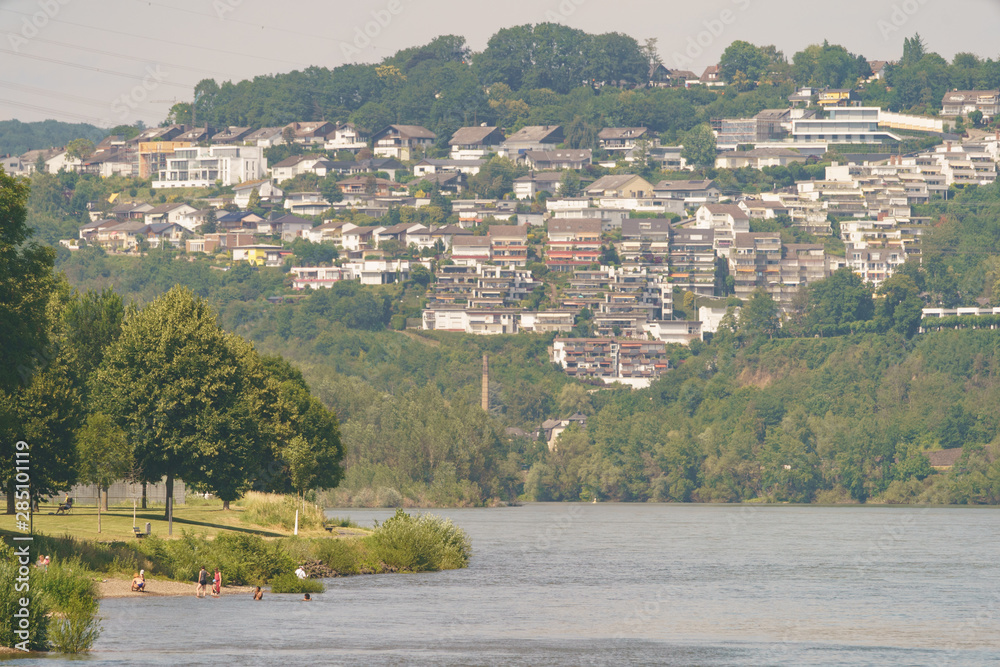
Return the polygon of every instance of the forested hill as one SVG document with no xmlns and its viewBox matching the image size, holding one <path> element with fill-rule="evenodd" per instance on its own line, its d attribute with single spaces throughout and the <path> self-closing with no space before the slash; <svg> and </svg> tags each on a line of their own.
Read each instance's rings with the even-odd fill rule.
<svg viewBox="0 0 1000 667">
<path fill-rule="evenodd" d="M 413 283 L 375 288 L 345 282 L 290 304 L 270 305 L 261 297 L 282 291 L 283 275 L 277 270 L 254 271 L 245 266 L 222 273 L 157 252 L 143 258 L 110 257 L 86 248 L 59 262 L 73 285 L 90 289 L 112 284 L 127 299 L 150 300 L 163 285 L 188 284 L 218 310 L 222 325 L 254 341 L 262 351 L 282 354 L 300 366 L 313 391 L 338 414 L 345 451 L 345 477 L 334 500 L 339 503 L 480 504 L 495 499 L 663 501 L 886 502 L 1000 503 L 1000 460 L 996 437 L 1000 428 L 1000 333 L 989 328 L 925 333 L 863 333 L 823 338 L 805 337 L 769 338 L 748 320 L 726 330 L 709 344 L 672 349 L 672 370 L 647 390 L 596 389 L 570 380 L 548 361 L 549 337 L 526 335 L 485 337 L 388 331 L 395 312 L 417 302 L 424 288 Z M 579 411 L 589 417 L 585 431 L 567 430 L 552 453 L 539 440 L 506 435 L 508 426 L 534 431 L 548 418 L 566 418 Z M 926 451 L 964 446 L 964 456 L 951 471 L 932 473 Z M 491 355 L 490 414 L 479 409 L 482 353 Z"/>
<path fill-rule="evenodd" d="M 201 81 L 196 87 L 198 121 L 218 126 L 279 126 L 295 121 L 350 121 L 373 132 L 393 123 L 420 124 L 437 133 L 442 148 L 457 128 L 484 123 L 514 130 L 524 125 L 562 124 L 565 128 L 567 148 L 590 147 L 602 127 L 644 126 L 671 141 L 698 124 L 717 118 L 751 116 L 767 108 L 785 108 L 796 86 L 854 88 L 860 104 L 898 111 L 937 115 L 943 94 L 950 89 L 990 89 L 1000 87 L 1000 62 L 962 52 L 950 64 L 916 36 L 907 39 L 902 57 L 884 69 L 884 80 L 867 81 L 873 72 L 866 58 L 833 43 L 814 44 L 788 56 L 776 47 L 733 41 L 719 59 L 719 72 L 727 87 L 648 87 L 650 65 L 659 62 L 670 68 L 686 67 L 668 46 L 659 53 L 655 39 L 642 43 L 622 33 L 591 35 L 556 23 L 509 27 L 496 32 L 482 52 L 472 53 L 461 36 L 442 36 L 423 46 L 405 49 L 376 64 L 350 64 L 331 69 L 319 67 L 236 82 Z M 171 122 L 190 122 L 190 103 L 180 103 L 171 110 Z"/>
<path fill-rule="evenodd" d="M 109 133 L 90 124 L 79 123 L 75 124 L 52 120 L 25 123 L 15 119 L 0 121 L 0 155 L 19 155 L 32 150 L 63 146 L 76 139 L 85 138 L 97 143 Z"/>
</svg>

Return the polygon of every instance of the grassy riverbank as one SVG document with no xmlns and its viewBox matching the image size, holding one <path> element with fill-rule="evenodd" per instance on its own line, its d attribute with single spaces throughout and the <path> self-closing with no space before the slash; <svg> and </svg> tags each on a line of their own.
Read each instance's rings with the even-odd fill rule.
<svg viewBox="0 0 1000 667">
<path fill-rule="evenodd" d="M 57 504 L 42 504 L 37 512 L 33 514 L 33 528 L 36 533 L 61 536 L 66 535 L 79 539 L 108 542 L 136 540 L 132 526 L 138 526 L 143 532 L 147 522 L 151 524 L 151 534 L 163 539 L 177 539 L 186 531 L 210 537 L 226 532 L 239 532 L 271 538 L 291 536 L 294 528 L 294 511 L 281 507 L 282 511 L 266 512 L 250 501 L 240 501 L 231 505 L 231 509 L 223 510 L 221 501 L 214 499 L 206 501 L 196 498 L 183 505 L 176 506 L 173 515 L 173 536 L 168 534 L 168 524 L 162 505 L 144 509 L 136 509 L 133 517 L 133 505 L 115 505 L 100 513 L 101 532 L 99 534 L 97 506 L 76 505 L 69 514 L 56 516 Z M 330 535 L 322 525 L 322 512 L 311 505 L 306 505 L 300 518 L 300 536 L 317 537 Z M 16 518 L 12 515 L 0 515 L 0 532 L 13 532 Z M 358 536 L 367 532 L 355 529 L 337 528 L 333 535 Z M 291 507 L 295 506 L 294 499 L 289 499 Z M 269 494 L 254 494 L 265 498 Z"/>
<path fill-rule="evenodd" d="M 168 537 L 165 520 L 154 511 L 136 512 L 136 525 L 153 524 L 152 535 L 138 540 L 132 530 L 132 512 L 117 508 L 102 514 L 102 533 L 96 534 L 96 508 L 75 508 L 70 516 L 49 515 L 44 508 L 35 517 L 31 558 L 45 553 L 53 560 L 47 571 L 32 567 L 33 589 L 38 595 L 36 608 L 46 612 L 34 617 L 31 646 L 36 650 L 86 651 L 96 638 L 96 606 L 80 607 L 71 602 L 76 598 L 95 599 L 103 594 L 114 594 L 142 568 L 152 591 L 167 595 L 190 594 L 200 568 L 220 569 L 227 586 L 270 586 L 272 593 L 323 592 L 319 578 L 367 574 L 437 571 L 466 567 L 472 551 L 467 535 L 449 521 L 430 515 L 410 516 L 401 510 L 372 530 L 357 528 L 342 520 L 328 523 L 329 531 L 321 524 L 322 514 L 317 508 L 299 515 L 307 530 L 294 537 L 287 528 L 289 498 L 259 495 L 240 507 L 225 511 L 211 503 L 178 508 L 174 518 L 174 535 Z M 20 532 L 13 532 L 13 516 L 0 519 L 0 535 L 6 544 L 0 547 L 9 562 L 0 563 L 0 590 L 9 593 L 0 600 L 1 611 L 13 611 L 18 603 L 14 592 L 18 568 L 9 545 Z M 0 644 L 10 646 L 14 636 L 13 615 L 4 613 L 0 622 Z M 293 572 L 301 565 L 311 577 L 300 581 Z M 63 615 L 50 622 L 45 614 L 51 610 Z M 247 521 L 248 517 L 270 525 L 264 526 Z M 230 592 L 246 592 L 243 587 Z"/>
</svg>

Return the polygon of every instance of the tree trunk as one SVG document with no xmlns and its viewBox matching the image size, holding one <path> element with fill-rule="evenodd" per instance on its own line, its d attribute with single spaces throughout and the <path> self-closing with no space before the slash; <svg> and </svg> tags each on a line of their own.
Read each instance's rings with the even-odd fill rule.
<svg viewBox="0 0 1000 667">
<path fill-rule="evenodd" d="M 168 472 L 166 476 L 165 489 L 165 500 L 172 501 L 173 495 L 173 486 L 174 480 L 172 472 Z M 164 518 L 168 517 L 170 502 L 165 502 L 165 509 Z"/>
<path fill-rule="evenodd" d="M 223 510 L 227 512 L 230 508 L 229 504 L 230 500 L 223 500 Z"/>
<path fill-rule="evenodd" d="M 107 513 L 109 506 L 109 487 L 104 487 L 101 491 L 101 509 Z"/>
<path fill-rule="evenodd" d="M 147 509 L 147 482 L 143 481 L 142 485 L 141 509 Z"/>
<path fill-rule="evenodd" d="M 11 515 L 15 514 L 15 475 L 12 473 L 7 485 L 6 494 L 7 507 L 6 514 Z"/>
</svg>

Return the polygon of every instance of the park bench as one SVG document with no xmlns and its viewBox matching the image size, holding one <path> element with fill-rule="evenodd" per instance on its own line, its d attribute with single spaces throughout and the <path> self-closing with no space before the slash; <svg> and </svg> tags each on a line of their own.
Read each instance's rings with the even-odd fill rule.
<svg viewBox="0 0 1000 667">
<path fill-rule="evenodd" d="M 133 531 L 136 537 L 140 539 L 150 535 L 150 525 L 151 524 L 147 523 L 146 529 L 144 532 L 139 526 L 133 526 Z"/>
</svg>

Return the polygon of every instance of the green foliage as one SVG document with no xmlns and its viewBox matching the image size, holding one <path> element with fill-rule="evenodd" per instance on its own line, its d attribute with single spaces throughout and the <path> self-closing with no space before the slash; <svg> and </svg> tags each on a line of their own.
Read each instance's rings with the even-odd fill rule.
<svg viewBox="0 0 1000 667">
<path fill-rule="evenodd" d="M 323 512 L 314 505 L 309 503 L 303 504 L 293 497 L 284 495 L 249 492 L 239 503 L 244 509 L 240 520 L 248 524 L 269 527 L 280 527 L 290 531 L 294 528 L 296 511 L 299 513 L 299 529 L 318 529 L 324 525 Z"/>
<path fill-rule="evenodd" d="M 19 629 L 19 619 L 13 615 L 22 609 L 20 602 L 26 595 L 24 590 L 18 590 L 19 564 L 14 550 L 4 542 L 0 546 L 0 646 L 12 647 L 25 640 L 14 632 Z M 48 596 L 43 593 L 34 580 L 30 583 L 31 587 L 30 604 L 28 608 L 27 629 L 29 633 L 26 646 L 32 651 L 43 651 L 49 648 L 48 630 L 50 621 L 48 615 L 52 608 L 52 604 Z"/>
<path fill-rule="evenodd" d="M 144 479 L 157 479 L 166 474 L 168 491 L 174 478 L 182 477 L 189 483 L 204 483 L 225 501 L 237 499 L 253 479 L 265 446 L 271 439 L 271 413 L 277 395 L 251 346 L 237 336 L 221 331 L 208 307 L 188 290 L 177 287 L 125 321 L 120 339 L 111 345 L 95 377 L 95 391 L 101 392 L 108 415 L 128 434 Z"/>
<path fill-rule="evenodd" d="M 12 647 L 25 640 L 14 632 L 20 619 L 15 618 L 14 614 L 21 609 L 20 598 L 29 598 L 27 625 L 28 634 L 27 645 L 29 649 L 38 651 L 51 650 L 66 653 L 87 652 L 99 636 L 100 628 L 95 583 L 86 575 L 82 562 L 77 559 L 54 559 L 46 570 L 37 569 L 30 565 L 30 591 L 18 590 L 19 562 L 13 549 L 3 543 L 0 547 L 0 610 L 4 619 L 0 624 L 0 645 Z"/>
<path fill-rule="evenodd" d="M 278 594 L 301 594 L 308 593 L 313 594 L 325 592 L 325 587 L 322 582 L 312 579 L 300 579 L 292 572 L 285 572 L 274 577 L 270 583 L 271 593 Z"/>
<path fill-rule="evenodd" d="M 106 135 L 106 131 L 89 124 L 73 124 L 52 120 L 25 123 L 15 119 L 0 121 L 0 155 L 19 155 L 28 151 L 66 145 L 73 140 L 82 137 L 94 142 L 101 141 Z"/>
<path fill-rule="evenodd" d="M 694 128 L 682 137 L 683 146 L 682 155 L 688 162 L 700 167 L 714 167 L 716 156 L 716 140 L 708 124 L 703 124 Z"/>
<path fill-rule="evenodd" d="M 367 538 L 378 558 L 388 566 L 407 572 L 446 570 L 465 567 L 471 555 L 471 546 L 466 533 L 451 522 L 432 515 L 412 516 L 398 508 L 395 515 L 376 527 L 375 532 Z"/>
</svg>

